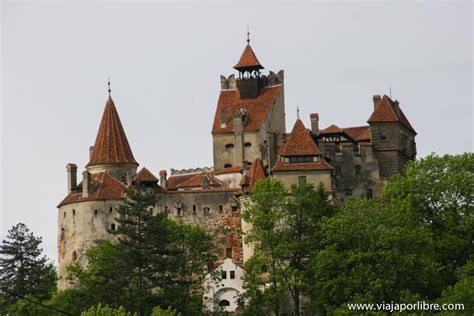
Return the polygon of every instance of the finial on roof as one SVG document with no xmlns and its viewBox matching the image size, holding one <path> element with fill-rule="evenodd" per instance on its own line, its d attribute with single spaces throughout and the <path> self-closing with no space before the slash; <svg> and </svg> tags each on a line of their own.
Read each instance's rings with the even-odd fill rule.
<svg viewBox="0 0 474 316">
<path fill-rule="evenodd" d="M 108 89 L 109 97 L 111 94 L 111 90 L 110 77 L 108 77 Z"/>
<path fill-rule="evenodd" d="M 300 110 L 298 105 L 296 106 L 297 114 L 297 119 L 299 120 L 300 119 L 300 115 L 298 114 L 300 114 Z"/>
<path fill-rule="evenodd" d="M 250 38 L 250 34 L 249 27 L 247 27 L 247 43 L 249 46 Z"/>
</svg>

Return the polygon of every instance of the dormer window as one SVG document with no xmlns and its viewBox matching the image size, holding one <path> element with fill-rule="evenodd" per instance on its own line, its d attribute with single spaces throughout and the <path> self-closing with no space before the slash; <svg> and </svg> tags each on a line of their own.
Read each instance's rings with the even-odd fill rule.
<svg viewBox="0 0 474 316">
<path fill-rule="evenodd" d="M 126 175 L 121 175 L 120 177 L 120 181 L 124 184 L 126 185 L 128 184 L 127 177 Z"/>
</svg>

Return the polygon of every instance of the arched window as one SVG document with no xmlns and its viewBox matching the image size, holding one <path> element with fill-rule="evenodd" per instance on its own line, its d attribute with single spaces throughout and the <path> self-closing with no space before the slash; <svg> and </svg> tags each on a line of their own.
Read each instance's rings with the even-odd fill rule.
<svg viewBox="0 0 474 316">
<path fill-rule="evenodd" d="M 77 260 L 77 255 L 76 251 L 73 251 L 72 256 L 72 260 L 75 261 Z"/>
<path fill-rule="evenodd" d="M 94 215 L 97 216 L 98 215 L 98 211 L 96 208 L 94 211 Z"/>
<path fill-rule="evenodd" d="M 244 145 L 244 147 L 250 147 L 253 145 L 249 142 L 245 142 Z"/>
<path fill-rule="evenodd" d="M 225 149 L 230 149 L 234 148 L 234 144 L 233 143 L 229 143 L 225 145 Z"/>
<path fill-rule="evenodd" d="M 113 212 L 113 208 L 111 206 L 109 209 L 110 214 L 111 213 Z"/>
<path fill-rule="evenodd" d="M 224 299 L 225 300 L 221 300 L 219 303 L 219 306 L 222 307 L 230 306 L 230 302 L 229 301 Z"/>
<path fill-rule="evenodd" d="M 73 214 L 74 217 L 76 212 L 74 208 L 72 212 Z"/>
</svg>

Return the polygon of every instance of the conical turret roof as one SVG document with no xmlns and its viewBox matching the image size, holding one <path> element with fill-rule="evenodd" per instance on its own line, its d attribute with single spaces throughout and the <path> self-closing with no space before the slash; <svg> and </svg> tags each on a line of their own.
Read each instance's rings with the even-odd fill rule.
<svg viewBox="0 0 474 316">
<path fill-rule="evenodd" d="M 93 150 L 88 166 L 104 164 L 120 164 L 125 163 L 139 165 L 135 160 L 120 119 L 114 103 L 110 95 L 105 106 L 104 112 L 101 121 Z"/>
<path fill-rule="evenodd" d="M 239 61 L 234 67 L 234 69 L 241 71 L 249 70 L 253 70 L 264 69 L 264 68 L 260 63 L 257 58 L 253 50 L 249 44 L 247 44 L 241 56 Z"/>
</svg>

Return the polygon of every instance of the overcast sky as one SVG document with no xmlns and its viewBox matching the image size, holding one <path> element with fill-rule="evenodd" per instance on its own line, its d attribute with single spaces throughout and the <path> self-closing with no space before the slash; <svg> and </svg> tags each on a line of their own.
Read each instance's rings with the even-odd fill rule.
<svg viewBox="0 0 474 316">
<path fill-rule="evenodd" d="M 302 120 L 309 127 L 309 112 L 319 112 L 322 129 L 333 123 L 342 127 L 364 125 L 373 110 L 372 94 L 389 94 L 389 87 L 417 132 L 418 158 L 431 154 L 457 154 L 472 150 L 473 64 L 472 1 L 420 2 L 305 2 L 293 3 L 245 2 L 179 4 L 166 2 L 87 2 L 81 3 L 4 1 L 1 5 L 1 160 L 1 238 L 16 223 L 25 222 L 36 235 L 42 236 L 47 255 L 56 261 L 57 205 L 66 195 L 66 163 L 73 162 L 79 165 L 79 175 L 88 160 L 88 149 L 94 142 L 107 96 L 107 76 L 111 77 L 113 97 L 136 160 L 156 174 L 161 169 L 212 166 L 211 126 L 220 87 L 219 75 L 229 75 L 244 49 L 247 25 L 251 33 L 251 44 L 265 71 L 285 69 L 286 130 L 290 130 L 296 118 L 296 104 L 300 107 Z"/>
</svg>

